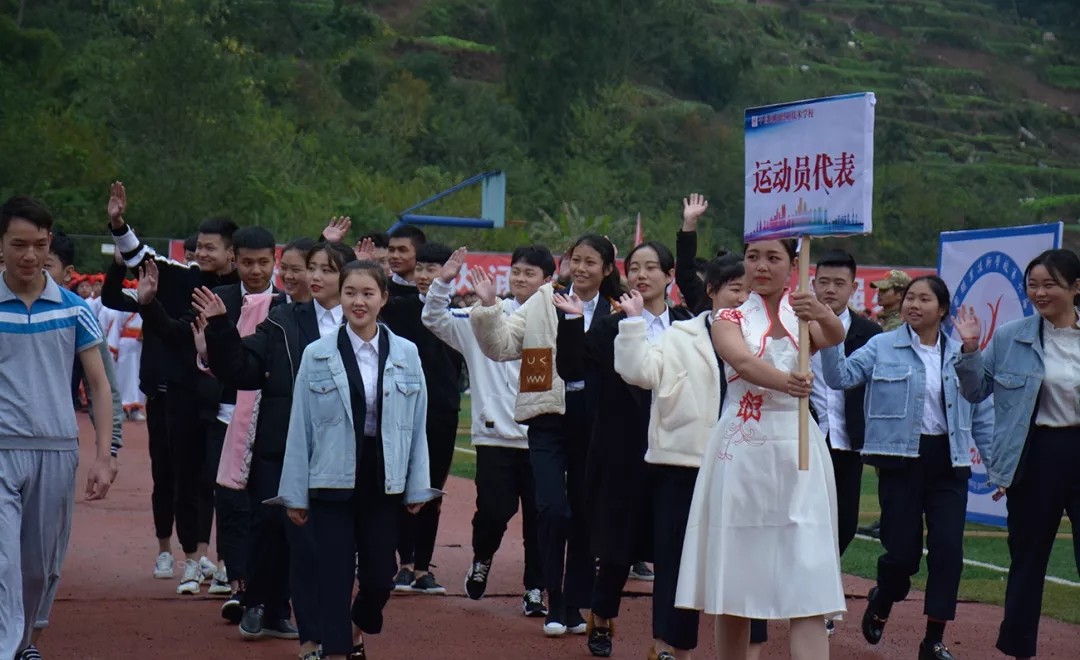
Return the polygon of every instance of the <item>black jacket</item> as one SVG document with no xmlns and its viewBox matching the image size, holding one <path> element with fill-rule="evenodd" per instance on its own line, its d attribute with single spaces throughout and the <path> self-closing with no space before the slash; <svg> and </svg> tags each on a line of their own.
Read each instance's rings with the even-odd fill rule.
<svg viewBox="0 0 1080 660">
<path fill-rule="evenodd" d="M 464 360 L 460 353 L 445 343 L 424 326 L 421 319 L 424 304 L 414 289 L 411 295 L 391 296 L 380 317 L 392 332 L 412 342 L 417 346 L 428 392 L 429 410 L 444 412 L 456 412 L 460 410 L 461 394 L 461 377 Z"/>
<path fill-rule="evenodd" d="M 234 323 L 224 316 L 213 317 L 206 331 L 209 367 L 223 383 L 238 390 L 262 390 L 253 454 L 257 457 L 280 462 L 284 456 L 295 380 L 304 350 L 309 344 L 319 339 L 320 335 L 313 302 L 280 304 L 272 308 L 268 316 L 251 335 L 241 338 Z"/>
<path fill-rule="evenodd" d="M 845 402 L 845 415 L 846 429 L 852 450 L 859 451 L 863 448 L 865 436 L 865 418 L 864 413 L 865 385 L 846 390 L 844 398 Z M 870 338 L 882 332 L 881 327 L 851 311 L 851 323 L 844 344 L 845 355 L 849 356 L 868 342 Z"/>
<path fill-rule="evenodd" d="M 149 397 L 155 396 L 164 383 L 161 366 L 164 359 L 164 348 L 162 338 L 148 328 L 144 328 L 139 370 L 140 390 Z M 113 262 L 107 271 L 101 294 L 102 302 L 108 309 L 137 314 L 140 310 L 136 292 L 123 289 L 123 281 L 127 273 L 127 266 Z"/>
<path fill-rule="evenodd" d="M 711 309 L 711 302 L 708 298 L 704 282 L 697 274 L 696 267 L 697 245 L 697 232 L 685 232 L 680 230 L 677 234 L 676 241 L 676 257 L 675 280 L 686 307 L 696 314 Z"/>
</svg>

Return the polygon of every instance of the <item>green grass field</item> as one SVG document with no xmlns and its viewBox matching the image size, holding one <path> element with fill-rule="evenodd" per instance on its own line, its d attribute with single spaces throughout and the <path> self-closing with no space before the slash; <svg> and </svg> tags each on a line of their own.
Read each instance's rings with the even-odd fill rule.
<svg viewBox="0 0 1080 660">
<path fill-rule="evenodd" d="M 1004 529 L 968 523 L 965 534 L 965 558 L 1005 568 L 1010 564 Z M 1001 605 L 1004 601 L 1006 573 L 985 568 L 965 565 L 960 591 L 960 599 Z M 1068 622 L 1080 624 L 1080 587 L 1046 583 L 1043 614 Z M 876 562 L 883 549 L 877 541 L 856 538 L 845 552 L 842 564 L 845 573 L 873 579 L 876 573 Z M 1068 520 L 1063 520 L 1048 568 L 1048 575 L 1074 582 L 1079 582 L 1071 537 L 1073 530 Z M 456 445 L 466 451 L 456 451 L 451 473 L 457 476 L 471 479 L 475 477 L 475 456 L 472 452 L 469 433 L 470 399 L 464 395 Z M 860 520 L 865 523 L 877 519 L 879 512 L 877 496 L 877 480 L 873 469 L 866 469 L 863 477 Z M 922 568 L 912 581 L 918 589 L 925 589 L 926 570 L 924 561 Z"/>
</svg>

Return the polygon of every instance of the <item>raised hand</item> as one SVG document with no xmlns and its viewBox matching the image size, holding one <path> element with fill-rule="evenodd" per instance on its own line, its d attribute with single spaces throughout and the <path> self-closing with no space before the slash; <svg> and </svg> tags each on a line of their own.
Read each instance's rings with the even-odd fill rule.
<svg viewBox="0 0 1080 660">
<path fill-rule="evenodd" d="M 956 317 L 952 319 L 953 325 L 960 337 L 963 345 L 963 351 L 968 353 L 978 351 L 980 347 L 980 340 L 982 332 L 981 324 L 972 306 L 961 306 Z"/>
<path fill-rule="evenodd" d="M 204 315 L 200 314 L 191 325 L 191 328 L 198 356 L 205 362 L 208 354 L 205 334 L 205 330 L 208 324 L 207 318 Z"/>
<path fill-rule="evenodd" d="M 458 275 L 465 262 L 468 248 L 463 246 L 454 251 L 443 267 L 438 277 L 440 281 L 447 284 L 451 283 Z"/>
<path fill-rule="evenodd" d="M 644 300 L 641 293 L 635 289 L 622 296 L 619 300 L 619 305 L 628 318 L 634 318 L 642 316 L 644 305 Z"/>
<path fill-rule="evenodd" d="M 808 322 L 813 321 L 817 321 L 826 318 L 833 313 L 830 308 L 819 301 L 813 293 L 801 291 L 797 291 L 789 295 L 789 300 L 793 310 L 800 319 Z"/>
<path fill-rule="evenodd" d="M 354 254 L 358 261 L 374 261 L 375 243 L 370 237 L 357 242 L 354 248 Z"/>
<path fill-rule="evenodd" d="M 788 374 L 788 380 L 785 387 L 786 393 L 793 397 L 800 398 L 804 398 L 810 395 L 812 390 L 813 372 L 803 373 L 792 372 Z"/>
<path fill-rule="evenodd" d="M 147 259 L 139 270 L 139 275 L 137 288 L 138 300 L 141 305 L 148 305 L 155 299 L 158 288 L 158 278 L 159 274 L 157 266 L 153 259 Z"/>
<path fill-rule="evenodd" d="M 572 314 L 580 316 L 584 315 L 584 302 L 575 294 L 568 296 L 561 293 L 555 293 L 553 297 L 554 304 L 557 309 L 567 314 Z"/>
<path fill-rule="evenodd" d="M 201 315 L 207 319 L 218 316 L 223 316 L 228 312 L 222 298 L 206 287 L 199 287 L 193 291 L 192 298 L 192 304 L 196 311 Z"/>
<path fill-rule="evenodd" d="M 497 301 L 497 293 L 495 284 L 491 277 L 483 268 L 478 267 L 473 269 L 469 272 L 469 278 L 475 292 L 484 307 L 490 307 L 495 305 Z"/>
<path fill-rule="evenodd" d="M 695 231 L 700 217 L 708 210 L 708 202 L 702 194 L 694 193 L 687 198 L 683 199 L 683 231 Z"/>
<path fill-rule="evenodd" d="M 325 229 L 323 230 L 322 235 L 328 242 L 343 242 L 351 226 L 351 221 L 350 217 L 340 216 L 331 219 Z"/>
<path fill-rule="evenodd" d="M 123 215 L 126 209 L 126 192 L 123 182 L 117 181 L 110 184 L 110 195 L 107 206 L 107 211 L 109 218 L 111 228 L 118 229 L 124 225 Z"/>
</svg>

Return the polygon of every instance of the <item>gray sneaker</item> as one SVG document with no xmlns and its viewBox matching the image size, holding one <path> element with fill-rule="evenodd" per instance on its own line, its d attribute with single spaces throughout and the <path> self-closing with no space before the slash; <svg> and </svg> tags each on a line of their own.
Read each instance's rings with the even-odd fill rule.
<svg viewBox="0 0 1080 660">
<path fill-rule="evenodd" d="M 429 595 L 444 595 L 447 593 L 445 587 L 438 583 L 433 573 L 428 572 L 414 581 L 411 586 L 411 591 Z"/>
<path fill-rule="evenodd" d="M 412 585 L 416 578 L 414 571 L 403 567 L 399 571 L 395 577 L 393 582 L 394 592 L 412 592 Z"/>
</svg>

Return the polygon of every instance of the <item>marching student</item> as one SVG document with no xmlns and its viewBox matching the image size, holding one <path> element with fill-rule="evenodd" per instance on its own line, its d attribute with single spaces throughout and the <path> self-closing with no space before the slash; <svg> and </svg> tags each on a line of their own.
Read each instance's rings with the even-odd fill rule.
<svg viewBox="0 0 1080 660">
<path fill-rule="evenodd" d="M 552 284 L 545 284 L 515 312 L 507 317 L 492 299 L 473 309 L 471 322 L 483 354 L 496 361 L 522 360 L 519 392 L 515 405 L 515 420 L 528 425 L 530 459 L 536 487 L 538 515 L 538 535 L 549 608 L 544 627 L 545 635 L 584 634 L 588 627 L 579 610 L 588 606 L 596 567 L 588 546 L 588 526 L 586 521 L 585 468 L 592 421 L 588 416 L 588 400 L 584 380 L 565 383 L 556 370 L 557 338 L 563 313 L 554 307 L 555 293 Z M 575 242 L 567 269 L 572 281 L 569 299 L 582 301 L 586 333 L 594 320 L 610 314 L 615 300 L 621 293 L 613 243 L 601 236 L 587 233 Z"/>
<path fill-rule="evenodd" d="M 205 441 L 208 425 L 214 421 L 218 412 L 217 387 L 212 378 L 198 370 L 191 330 L 166 336 L 159 329 L 151 328 L 146 306 L 139 305 L 147 334 L 158 334 L 162 340 L 162 376 L 169 393 L 165 402 L 171 461 L 174 472 L 174 512 L 177 534 L 185 556 L 184 571 L 177 589 L 177 594 L 197 594 L 201 584 L 213 578 L 219 569 L 208 557 L 213 515 L 213 486 L 205 479 L 206 445 Z M 122 183 L 114 182 L 107 209 L 114 240 L 127 266 L 134 269 L 151 260 L 158 275 L 153 300 L 161 304 L 168 317 L 174 320 L 190 317 L 191 293 L 200 285 L 210 288 L 238 282 L 231 240 L 238 226 L 229 219 L 214 218 L 203 221 L 199 227 L 194 264 L 182 264 L 162 257 L 138 239 L 123 217 L 127 205 L 126 191 Z M 218 589 L 225 594 L 229 586 L 219 584 Z"/>
<path fill-rule="evenodd" d="M 341 273 L 341 301 L 347 322 L 338 332 L 319 339 L 305 348 L 297 378 L 278 497 L 269 502 L 284 506 L 292 523 L 311 526 L 319 558 L 316 565 L 322 656 L 327 659 L 366 659 L 364 635 L 380 633 L 396 565 L 394 556 L 400 508 L 415 513 L 442 492 L 430 488 L 426 434 L 427 391 L 417 348 L 376 320 L 388 297 L 386 275 L 374 262 L 352 262 Z M 360 587 L 353 600 L 354 575 Z"/>
<path fill-rule="evenodd" d="M 209 364 L 218 379 L 239 390 L 258 390 L 259 403 L 247 472 L 220 474 L 234 487 L 247 489 L 252 513 L 250 555 L 245 600 L 254 605 L 245 624 L 246 638 L 260 637 L 258 607 L 264 621 L 288 621 L 290 598 L 294 612 L 303 660 L 317 660 L 320 635 L 315 569 L 318 556 L 310 528 L 291 525 L 282 509 L 263 503 L 278 494 L 296 377 L 304 350 L 318 339 L 338 333 L 343 318 L 339 300 L 341 271 L 355 259 L 352 249 L 342 244 L 318 243 L 307 254 L 307 285 L 313 296 L 309 302 L 274 305 L 265 320 L 257 326 L 254 333 L 243 337 L 218 307 L 215 314 L 204 308 L 208 321 L 206 336 Z M 273 624 L 266 633 L 273 634 Z"/>
<path fill-rule="evenodd" d="M 869 593 L 861 629 L 869 644 L 879 644 L 893 604 L 907 598 L 911 577 L 917 572 L 922 558 L 923 520 L 925 515 L 928 576 L 924 612 L 927 617 L 926 634 L 919 647 L 919 660 L 951 660 L 953 656 L 942 640 L 947 622 L 954 619 L 963 563 L 963 540 L 971 462 L 976 447 L 989 461 L 993 421 L 990 405 L 974 405 L 961 398 L 955 369 L 962 345 L 942 332 L 941 325 L 949 310 L 950 298 L 946 284 L 935 275 L 913 279 L 902 293 L 901 314 L 905 322 L 898 329 L 877 335 L 847 358 L 838 345 L 821 351 L 822 370 L 828 386 L 839 390 L 866 385 L 866 433 L 862 453 L 864 461 L 878 469 L 878 493 L 881 510 L 881 541 L 885 551 L 878 561 L 877 584 Z"/>
<path fill-rule="evenodd" d="M 861 453 L 864 443 L 866 424 L 863 405 L 865 399 L 866 385 L 860 385 L 844 390 L 831 389 L 824 381 L 820 353 L 812 357 L 812 367 L 815 376 L 811 401 L 817 413 L 818 423 L 829 447 L 835 479 L 838 511 L 839 552 L 842 556 L 855 535 L 858 525 L 863 465 Z M 856 287 L 857 265 L 853 256 L 842 250 L 833 250 L 825 253 L 818 259 L 812 284 L 816 297 L 834 312 L 844 326 L 847 333 L 844 344 L 845 355 L 850 356 L 883 330 L 878 325 L 852 313 L 848 306 Z"/>
<path fill-rule="evenodd" d="M 972 307 L 962 310 L 955 326 L 963 342 L 963 355 L 956 366 L 962 392 L 969 401 L 983 401 L 993 393 L 994 433 L 991 456 L 984 455 L 990 482 L 998 486 L 998 496 L 1007 492 L 1008 540 L 1011 562 L 1008 576 L 1004 615 L 995 647 L 1005 654 L 1018 659 L 1034 658 L 1037 652 L 1038 632 L 1047 566 L 1063 513 L 1067 513 L 1074 528 L 1080 521 L 1080 441 L 1080 260 L 1074 252 L 1060 249 L 1042 252 L 1025 269 L 1027 295 L 1039 313 L 998 327 L 980 352 L 981 324 Z M 1076 560 L 1080 571 L 1080 552 Z"/>
<path fill-rule="evenodd" d="M 284 247 L 278 265 L 278 273 L 281 279 L 286 302 L 308 302 L 312 298 L 307 279 L 308 270 L 306 260 L 307 255 L 316 244 L 316 240 L 306 237 L 302 237 L 293 240 Z"/>
<path fill-rule="evenodd" d="M 598 559 L 591 600 L 587 646 L 594 656 L 610 657 L 622 592 L 636 558 L 652 557 L 652 506 L 649 471 L 644 458 L 648 445 L 650 392 L 626 383 L 614 369 L 614 343 L 626 313 L 620 312 L 594 319 L 587 334 L 583 323 L 584 303 L 556 297 L 556 307 L 568 315 L 559 328 L 557 369 L 564 380 L 584 379 L 593 397 L 588 414 L 593 420 L 586 467 L 586 488 L 591 554 Z M 668 247 L 653 241 L 638 244 L 625 258 L 626 277 L 632 291 L 622 296 L 619 304 L 629 306 L 637 316 L 645 316 L 649 341 L 658 342 L 673 322 L 691 318 L 687 309 L 668 307 L 665 294 L 674 277 L 675 261 Z"/>
<path fill-rule="evenodd" d="M 389 284 L 389 290 L 391 297 L 402 295 L 415 295 L 415 274 L 417 251 L 427 242 L 426 235 L 417 227 L 410 225 L 402 225 L 389 233 L 387 256 L 388 264 L 392 274 Z"/>
<path fill-rule="evenodd" d="M 496 362 L 483 355 L 472 329 L 469 310 L 451 310 L 448 304 L 453 282 L 465 264 L 466 248 L 454 252 L 430 287 L 423 308 L 422 322 L 434 334 L 462 354 L 468 369 L 472 394 L 471 440 L 476 452 L 476 510 L 472 522 L 473 559 L 465 580 L 465 589 L 470 598 L 481 599 L 485 592 L 495 553 L 499 548 L 508 523 L 517 512 L 520 499 L 522 514 L 522 532 L 525 552 L 523 609 L 525 616 L 542 617 L 548 613 L 543 601 L 543 580 L 537 537 L 536 493 L 529 459 L 527 428 L 514 420 L 514 402 L 517 396 L 521 365 L 519 361 Z M 541 246 L 523 246 L 515 249 L 511 257 L 509 280 L 511 297 L 499 303 L 505 315 L 513 313 L 551 279 L 554 272 L 554 260 L 549 250 Z M 496 305 L 494 285 L 486 274 L 479 270 L 473 277 L 475 289 L 487 305 Z"/>
<path fill-rule="evenodd" d="M 422 324 L 422 313 L 430 285 L 451 255 L 451 248 L 437 243 L 422 243 L 414 253 L 413 286 L 400 289 L 381 310 L 381 319 L 397 335 L 414 343 L 418 349 L 429 394 L 426 421 L 431 488 L 442 489 L 448 477 L 454 453 L 461 398 L 460 381 L 464 362 L 460 353 L 439 338 Z M 433 595 L 445 595 L 446 591 L 430 570 L 440 518 L 440 507 L 436 504 L 423 510 L 415 516 L 402 513 L 399 529 L 398 549 L 400 568 L 395 578 L 395 590 Z M 361 245 L 360 253 L 364 260 L 369 260 L 365 249 L 371 246 L 371 242 Z"/>
<path fill-rule="evenodd" d="M 811 351 L 844 341 L 844 329 L 836 315 L 809 292 L 788 293 L 786 285 L 797 262 L 795 240 L 770 240 L 747 244 L 743 261 L 753 293 L 740 308 L 718 311 L 711 328 L 714 346 L 727 368 L 729 402 L 710 436 L 694 489 L 679 574 L 676 605 L 717 614 L 716 643 L 722 658 L 744 658 L 748 655 L 749 619 L 791 619 L 790 653 L 793 658 L 821 660 L 829 656 L 828 640 L 822 618 L 845 610 L 835 526 L 835 484 L 824 438 L 815 424 L 810 424 L 810 470 L 798 470 L 798 399 L 811 394 L 812 373 L 797 373 L 799 318 L 810 324 Z"/>
<path fill-rule="evenodd" d="M 699 612 L 674 607 L 681 555 L 695 482 L 708 436 L 719 417 L 728 387 L 723 365 L 712 344 L 710 329 L 713 315 L 723 309 L 738 307 L 746 301 L 748 292 L 741 257 L 728 255 L 710 261 L 703 284 L 713 306 L 693 319 L 674 323 L 657 341 L 650 341 L 643 305 L 622 303 L 625 314 L 614 342 L 614 368 L 628 384 L 652 391 L 648 444 L 644 459 L 650 466 L 653 552 L 655 576 L 652 601 L 652 644 L 649 660 L 688 660 L 698 641 Z"/>
<path fill-rule="evenodd" d="M 39 201 L 19 195 L 8 199 L 0 208 L 0 251 L 5 256 L 6 268 L 0 276 L 0 315 L 22 319 L 21 323 L 0 322 L 0 418 L 0 470 L 4 483 L 0 498 L 0 585 L 0 659 L 41 660 L 35 645 L 48 623 L 71 533 L 76 474 L 79 457 L 79 430 L 68 395 L 74 361 L 83 363 L 95 416 L 96 454 L 88 473 L 84 498 L 90 501 L 104 499 L 118 472 L 109 448 L 113 417 L 110 401 L 110 388 L 98 346 L 101 341 L 100 326 L 80 297 L 60 287 L 45 269 L 53 222 L 51 214 Z"/>
</svg>

